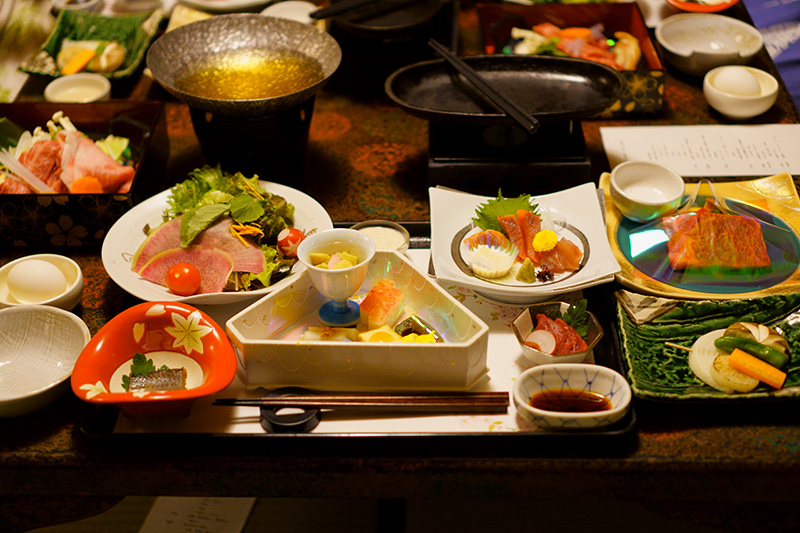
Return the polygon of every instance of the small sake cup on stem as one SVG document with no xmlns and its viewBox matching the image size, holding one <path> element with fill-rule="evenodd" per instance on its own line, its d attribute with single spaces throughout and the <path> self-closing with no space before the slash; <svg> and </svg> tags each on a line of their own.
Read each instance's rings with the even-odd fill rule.
<svg viewBox="0 0 800 533">
<path fill-rule="evenodd" d="M 360 288 L 366 277 L 368 265 L 374 256 L 377 247 L 370 237 L 359 231 L 350 229 L 332 229 L 308 235 L 298 246 L 298 258 L 307 269 L 312 283 L 321 294 L 330 300 L 321 306 L 318 313 L 319 319 L 323 324 L 334 327 L 345 327 L 355 325 L 360 320 L 360 308 L 358 303 L 350 299 Z M 344 253 L 356 258 L 355 265 L 342 268 L 337 266 L 337 262 Z M 318 260 L 317 254 L 324 254 L 332 258 L 325 266 L 319 266 L 319 262 L 312 259 L 312 253 Z"/>
</svg>

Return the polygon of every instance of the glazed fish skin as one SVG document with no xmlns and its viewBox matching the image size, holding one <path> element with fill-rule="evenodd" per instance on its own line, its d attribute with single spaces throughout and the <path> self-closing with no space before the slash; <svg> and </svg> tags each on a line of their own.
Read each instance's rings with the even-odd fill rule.
<svg viewBox="0 0 800 533">
<path fill-rule="evenodd" d="M 131 392 L 136 391 L 158 391 L 181 390 L 186 388 L 187 371 L 184 367 L 177 369 L 169 369 L 159 370 L 143 375 L 134 375 L 130 376 L 129 389 Z"/>
</svg>

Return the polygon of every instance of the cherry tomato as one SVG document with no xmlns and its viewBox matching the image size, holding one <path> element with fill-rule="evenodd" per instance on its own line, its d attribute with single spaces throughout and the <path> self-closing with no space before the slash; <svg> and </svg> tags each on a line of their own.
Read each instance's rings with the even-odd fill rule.
<svg viewBox="0 0 800 533">
<path fill-rule="evenodd" d="M 284 256 L 289 257 L 297 257 L 297 248 L 300 243 L 305 237 L 304 233 L 300 230 L 296 228 L 286 228 L 279 232 L 277 244 Z"/>
<path fill-rule="evenodd" d="M 166 278 L 166 283 L 170 291 L 181 296 L 188 296 L 193 294 L 199 289 L 201 282 L 201 276 L 199 271 L 194 265 L 187 263 L 176 263 L 167 271 Z"/>
</svg>

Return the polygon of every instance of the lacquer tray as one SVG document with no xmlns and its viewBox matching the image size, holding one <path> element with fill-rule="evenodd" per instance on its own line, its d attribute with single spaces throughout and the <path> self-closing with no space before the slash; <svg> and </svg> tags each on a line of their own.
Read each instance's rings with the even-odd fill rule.
<svg viewBox="0 0 800 533">
<path fill-rule="evenodd" d="M 234 437 L 238 442 L 255 437 L 288 444 L 298 440 L 285 437 L 303 437 L 306 442 L 319 442 L 320 438 L 332 446 L 375 451 L 372 436 L 391 440 L 413 438 L 413 442 L 426 442 L 419 450 L 428 450 L 434 441 L 441 442 L 453 453 L 470 454 L 476 451 L 473 447 L 453 447 L 454 438 L 463 439 L 503 438 L 521 445 L 505 444 L 494 449 L 493 453 L 529 453 L 528 438 L 538 443 L 565 443 L 597 439 L 601 442 L 635 442 L 636 415 L 633 409 L 619 422 L 605 428 L 576 432 L 544 430 L 527 424 L 517 417 L 511 400 L 508 413 L 503 415 L 412 415 L 388 417 L 381 415 L 339 415 L 334 412 L 325 412 L 318 426 L 310 433 L 266 433 L 260 425 L 258 408 L 250 407 L 212 406 L 213 397 L 198 400 L 188 418 L 163 420 L 127 419 L 114 408 L 91 409 L 82 428 L 84 433 L 93 438 L 119 442 L 141 441 L 158 437 L 163 438 L 228 440 Z M 511 321 L 522 308 L 501 306 L 484 299 L 467 289 L 454 285 L 444 285 L 446 289 L 489 325 L 489 343 L 488 352 L 489 380 L 477 386 L 476 391 L 510 391 L 516 378 L 527 366 L 510 326 Z M 592 356 L 595 362 L 619 369 L 616 350 L 609 336 L 599 343 Z M 603 287 L 594 287 L 583 294 L 590 303 L 608 310 L 594 310 L 600 316 L 611 317 L 610 291 Z M 424 271 L 428 270 L 430 254 L 429 249 L 410 249 L 407 255 Z M 242 386 L 236 380 L 229 388 L 215 396 L 221 398 L 235 396 Z M 397 448 L 407 453 L 408 447 Z"/>
<path fill-rule="evenodd" d="M 621 268 L 616 281 L 635 291 L 666 297 L 699 300 L 703 299 L 722 300 L 794 293 L 800 290 L 800 243 L 800 200 L 791 175 L 785 173 L 753 180 L 686 185 L 686 196 L 690 197 L 696 193 L 698 198 L 714 195 L 739 211 L 747 213 L 767 222 L 764 226 L 771 228 L 764 233 L 773 263 L 766 272 L 736 272 L 696 275 L 690 273 L 679 283 L 664 280 L 633 265 L 635 261 L 647 262 L 641 257 L 648 255 L 666 258 L 666 242 L 662 242 L 642 252 L 637 252 L 629 237 L 642 228 L 623 217 L 610 198 L 609 173 L 603 173 L 599 184 L 605 195 L 606 232 L 613 253 Z M 656 240 L 663 240 L 663 236 L 654 235 Z"/>
<path fill-rule="evenodd" d="M 780 294 L 748 299 L 693 301 L 654 297 L 622 290 L 615 293 L 617 328 L 612 332 L 618 334 L 620 365 L 627 376 L 635 398 L 671 402 L 722 402 L 796 400 L 800 395 L 800 293 Z M 747 321 L 779 327 L 790 344 L 793 355 L 784 371 L 788 373 L 784 387 L 778 391 L 762 383 L 750 393 L 723 393 L 703 383 L 690 369 L 688 360 L 689 352 L 675 346 L 691 347 L 695 340 L 707 332 L 725 328 L 736 321 Z"/>
</svg>

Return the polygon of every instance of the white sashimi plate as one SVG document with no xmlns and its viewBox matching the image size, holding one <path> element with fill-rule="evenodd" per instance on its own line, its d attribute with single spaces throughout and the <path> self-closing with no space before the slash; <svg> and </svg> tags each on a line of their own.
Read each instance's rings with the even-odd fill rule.
<svg viewBox="0 0 800 533">
<path fill-rule="evenodd" d="M 605 231 L 605 223 L 596 187 L 591 182 L 555 193 L 532 197 L 532 202 L 539 205 L 540 211 L 546 211 L 555 231 L 575 243 L 585 253 L 580 267 L 576 272 L 557 274 L 552 281 L 523 284 L 510 275 L 493 282 L 474 276 L 469 268 L 464 238 L 478 231 L 471 223 L 477 208 L 491 198 L 443 188 L 429 188 L 431 216 L 431 255 L 436 277 L 440 282 L 451 282 L 470 289 L 480 295 L 497 302 L 515 305 L 525 305 L 553 298 L 561 294 L 612 281 L 620 269 L 611 249 Z"/>
<path fill-rule="evenodd" d="M 101 255 L 103 264 L 112 280 L 127 292 L 143 301 L 175 301 L 188 303 L 194 305 L 211 304 L 218 305 L 240 302 L 262 296 L 292 283 L 303 268 L 299 261 L 294 267 L 292 274 L 269 287 L 249 292 L 226 292 L 181 296 L 172 293 L 166 288 L 143 278 L 131 269 L 132 258 L 146 237 L 143 229 L 148 225 L 152 228 L 159 226 L 163 220 L 162 215 L 168 206 L 167 199 L 171 190 L 167 189 L 135 206 L 123 215 L 110 229 L 103 242 Z M 302 192 L 280 184 L 264 181 L 259 182 L 268 192 L 281 196 L 294 206 L 294 226 L 306 232 L 314 229 L 320 231 L 334 228 L 331 219 L 322 206 L 313 198 Z"/>
</svg>

